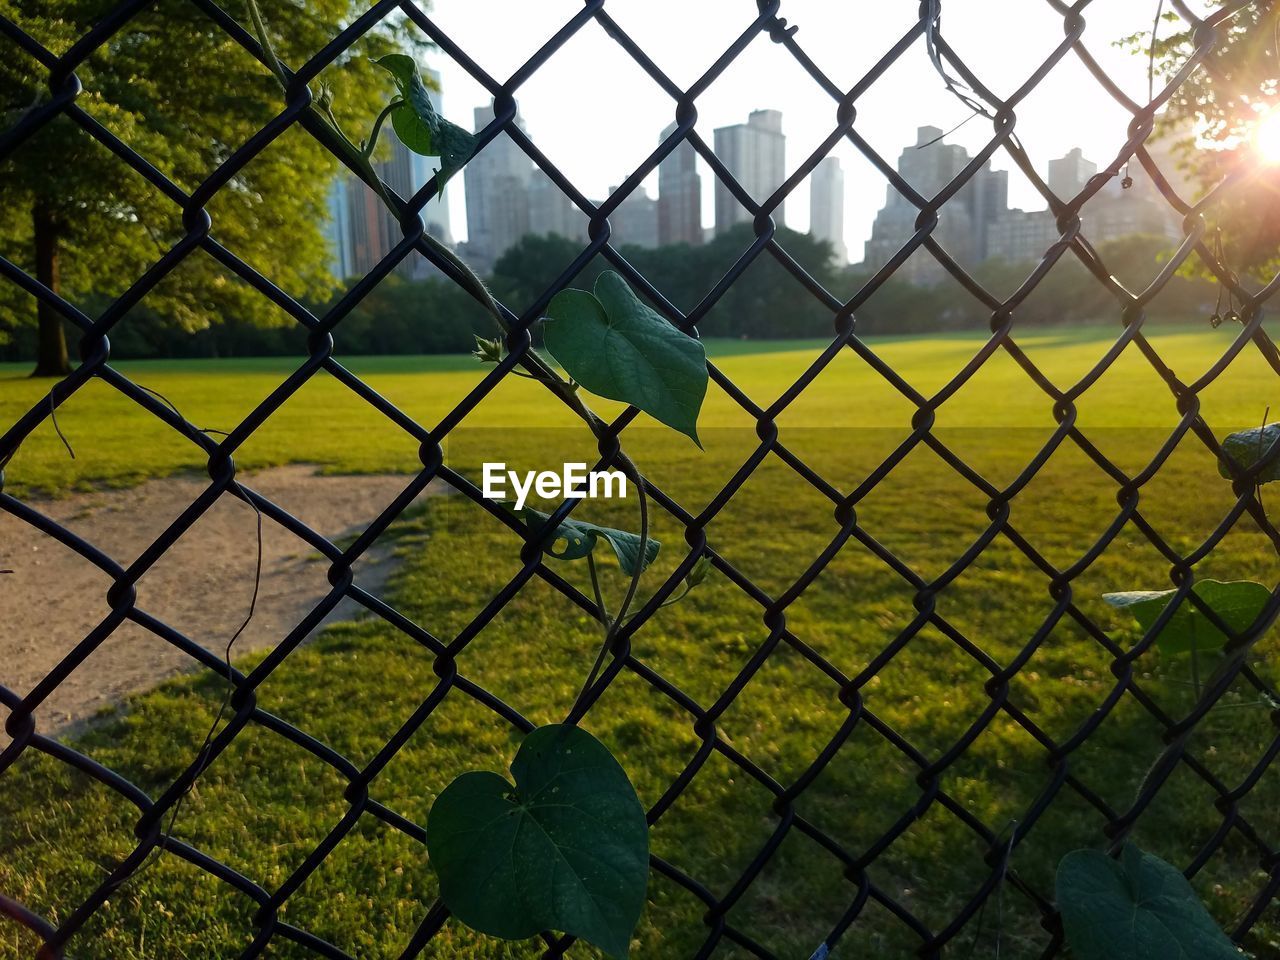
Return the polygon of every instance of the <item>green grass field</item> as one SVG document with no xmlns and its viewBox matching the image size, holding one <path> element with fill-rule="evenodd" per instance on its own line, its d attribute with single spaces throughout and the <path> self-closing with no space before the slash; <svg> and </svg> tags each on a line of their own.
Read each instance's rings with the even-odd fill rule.
<svg viewBox="0 0 1280 960">
<path fill-rule="evenodd" d="M 936 933 L 989 876 L 984 846 L 947 804 L 1003 832 L 1052 782 L 1046 749 L 1002 712 L 937 779 L 947 803 L 935 801 L 866 870 L 872 883 Z M 341 775 L 270 731 L 252 725 L 205 775 L 184 807 L 176 835 L 274 891 L 349 811 Z M 286 660 L 259 690 L 259 705 L 364 766 L 438 684 L 431 653 L 386 624 L 370 620 L 336 626 Z M 131 809 L 103 786 L 29 750 L 0 783 L 0 889 L 49 917 L 63 918 L 134 845 Z M 283 907 L 280 917 L 359 957 L 396 957 L 436 892 L 423 848 L 365 814 Z M 450 642 L 518 569 L 519 538 L 462 498 L 439 498 L 392 530 L 400 563 L 387 599 L 438 638 Z M 233 956 L 248 943 L 254 902 L 173 856 L 161 856 L 95 915 L 68 955 L 111 959 Z M 72 462 L 46 423 L 6 470 L 7 489 L 29 495 L 114 485 L 203 467 L 197 450 L 96 381 L 65 405 L 58 420 L 77 453 Z M 459 670 L 537 723 L 558 721 L 569 706 L 596 649 L 597 625 L 536 578 L 458 656 Z M 847 350 L 777 419 L 782 443 L 842 492 L 854 490 L 909 433 L 914 407 Z M 717 719 L 717 735 L 784 787 L 799 777 L 850 716 L 833 681 L 784 643 Z M 931 760 L 941 757 L 989 708 L 988 669 L 937 624 L 927 624 L 860 690 L 866 709 Z M 711 545 L 773 597 L 785 592 L 838 532 L 830 502 L 772 454 L 706 528 Z M 987 528 L 986 497 L 930 450 L 919 446 L 856 506 L 860 527 L 926 580 L 940 576 Z M 779 826 L 770 792 L 716 753 L 651 833 L 652 850 L 722 898 Z M 340 473 L 414 470 L 418 444 L 322 373 L 271 417 L 234 457 L 241 469 L 304 461 Z M 916 614 L 914 588 L 854 539 L 786 611 L 787 628 L 850 678 L 903 633 Z M 718 575 L 680 604 L 661 611 L 634 636 L 634 655 L 708 709 L 770 636 L 759 605 Z M 938 410 L 934 435 L 997 487 L 1011 482 L 1051 435 L 1052 403 L 1000 352 Z M 808 957 L 858 894 L 836 857 L 793 828 L 728 919 L 779 957 Z M 155 796 L 194 756 L 224 693 L 211 677 L 168 682 L 77 736 L 77 747 Z M 858 857 L 922 797 L 918 766 L 862 721 L 794 810 Z M 505 771 L 519 739 L 501 719 L 454 689 L 373 783 L 370 796 L 418 824 L 454 775 L 475 767 Z M 937 615 L 1000 666 L 1015 658 L 1054 610 L 1046 577 L 1003 535 L 937 596 Z M 473 476 L 484 459 L 532 470 L 590 458 L 595 443 L 539 385 L 508 378 L 448 439 L 449 464 Z M 1012 503 L 1011 526 L 1054 564 L 1067 567 L 1092 546 L 1117 513 L 1115 483 L 1068 441 Z M 653 804 L 699 750 L 693 717 L 633 674 L 623 673 L 585 721 L 627 767 L 645 804 Z M 626 447 L 648 476 L 692 513 L 700 512 L 758 446 L 754 422 L 713 386 L 700 424 L 706 452 L 643 419 L 626 431 Z M 1050 738 L 1067 739 L 1112 690 L 1111 655 L 1067 617 L 1052 627 L 1011 684 L 1010 700 Z M 1081 430 L 1131 476 L 1147 464 L 1178 420 L 1173 397 L 1132 347 L 1079 402 Z M 202 426 L 231 429 L 293 369 L 286 360 L 119 364 Z M 1234 501 L 1211 456 L 1191 437 L 1142 491 L 1141 513 L 1177 550 L 1190 550 L 1214 529 Z M 1130 694 L 1071 759 L 1070 772 L 1116 810 L 1124 809 L 1160 745 L 1160 728 Z M 422 424 L 434 425 L 483 375 L 469 358 L 353 358 L 351 368 Z M 1138 633 L 1098 598 L 1104 591 L 1168 587 L 1168 564 L 1131 524 L 1071 583 L 1078 606 L 1127 646 Z M 1180 768 L 1139 823 L 1136 842 L 1184 866 L 1223 823 L 1211 789 Z M 1241 783 L 1276 734 L 1268 709 L 1242 687 L 1197 730 L 1192 752 L 1230 789 Z M 1070 848 L 1104 844 L 1101 815 L 1065 788 L 1012 857 L 1023 882 L 1050 896 L 1054 864 Z M 656 873 L 632 955 L 646 960 L 693 956 L 708 935 L 704 903 Z M 710 344 L 717 365 L 762 407 L 770 406 L 820 352 L 821 343 Z M 1275 374 L 1250 347 L 1201 397 L 1203 414 L 1219 435 L 1261 422 L 1267 406 L 1280 410 Z M 989 957 L 1036 957 L 1048 940 L 1028 899 L 1010 887 L 947 955 Z M 984 342 L 979 336 L 872 340 L 871 347 L 926 396 L 943 386 Z M 1227 926 L 1266 881 L 1257 852 L 1233 832 L 1195 879 L 1211 910 Z M 1111 344 L 1112 328 L 1019 336 L 1019 343 L 1059 387 L 1082 377 Z M 1257 528 L 1240 523 L 1196 569 L 1198 577 L 1277 581 L 1280 564 Z M 833 954 L 845 958 L 914 956 L 920 939 L 873 898 Z M 1155 346 L 1185 381 L 1194 380 L 1229 346 L 1233 332 L 1166 328 L 1151 333 Z M 1136 664 L 1142 689 L 1175 717 L 1193 701 L 1187 662 L 1151 651 Z M 491 941 L 450 922 L 426 955 L 451 958 L 537 957 L 537 944 Z M 1268 843 L 1280 838 L 1280 788 L 1269 773 L 1239 803 L 1239 812 Z M 684 528 L 660 511 L 653 528 L 664 549 L 641 591 L 645 597 L 682 557 Z M 0 367 L 0 422 L 9 423 L 48 388 Z M 634 527 L 635 501 L 583 503 L 574 516 Z M 1280 957 L 1280 925 L 1270 913 L 1247 944 L 1257 957 Z M 0 920 L 0 958 L 31 956 L 35 940 Z M 1275 676 L 1270 638 L 1259 644 L 1260 673 Z M 276 937 L 269 956 L 315 956 Z M 555 567 L 586 591 L 585 570 Z M 715 957 L 748 955 L 724 940 Z M 615 599 L 624 587 L 615 569 L 606 586 Z"/>
</svg>

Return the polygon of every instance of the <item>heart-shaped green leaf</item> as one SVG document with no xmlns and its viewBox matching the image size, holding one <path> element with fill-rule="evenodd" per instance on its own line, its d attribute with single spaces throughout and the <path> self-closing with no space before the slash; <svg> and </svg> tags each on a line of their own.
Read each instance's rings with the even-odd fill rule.
<svg viewBox="0 0 1280 960">
<path fill-rule="evenodd" d="M 548 305 L 545 343 L 548 350 L 574 380 L 598 396 L 631 404 L 700 444 L 697 434 L 697 419 L 709 383 L 703 343 L 684 334 L 643 303 L 619 274 L 608 270 L 599 276 L 593 293 L 572 289 L 559 292 Z"/>
<path fill-rule="evenodd" d="M 1057 868 L 1056 897 L 1067 941 L 1076 960 L 1241 960 L 1241 954 L 1216 924 L 1181 872 L 1162 860 L 1127 843 L 1119 862 L 1097 850 L 1077 850 L 1066 855 Z"/>
<path fill-rule="evenodd" d="M 1248 470 L 1260 461 L 1280 440 L 1280 422 L 1274 422 L 1266 425 L 1232 433 L 1222 441 L 1222 447 L 1225 454 L 1242 470 Z M 1280 455 L 1268 463 L 1255 479 L 1258 484 L 1280 480 Z M 1223 477 L 1230 478 L 1230 473 L 1225 464 L 1219 461 L 1219 472 Z"/>
<path fill-rule="evenodd" d="M 436 112 L 412 58 L 402 54 L 392 54 L 373 61 L 392 75 L 403 101 L 391 114 L 392 127 L 404 145 L 419 155 L 440 157 L 439 185 L 442 192 L 445 182 L 465 164 L 474 151 L 475 139 L 472 134 L 443 118 Z"/>
<path fill-rule="evenodd" d="M 549 724 L 527 735 L 510 767 L 515 786 L 494 772 L 472 772 L 461 775 L 440 794 L 428 815 L 427 850 L 439 879 L 441 900 L 459 920 L 478 931 L 509 939 L 528 938 L 546 930 L 558 930 L 589 941 L 615 957 L 626 958 L 632 933 L 644 906 L 648 872 L 648 833 L 645 813 L 624 770 L 600 742 L 578 727 Z"/>
<path fill-rule="evenodd" d="M 1270 591 L 1262 584 L 1252 581 L 1221 582 L 1213 580 L 1201 580 L 1192 587 L 1193 592 L 1228 626 L 1237 633 L 1243 632 L 1254 622 L 1270 599 Z M 1157 637 L 1157 645 L 1164 652 L 1173 654 L 1194 651 L 1202 653 L 1217 652 L 1227 644 L 1229 638 L 1186 598 Z M 1144 631 L 1150 630 L 1177 590 L 1161 591 L 1138 591 L 1104 594 L 1103 600 L 1132 614 Z"/>
<path fill-rule="evenodd" d="M 434 143 L 435 136 L 440 124 L 440 117 L 436 112 L 413 59 L 404 54 L 390 54 L 372 62 L 391 73 L 403 102 L 403 106 L 392 113 L 392 122 L 397 134 L 409 149 L 422 155 L 433 156 L 439 155 Z"/>
<path fill-rule="evenodd" d="M 592 553 L 600 539 L 604 539 L 612 548 L 624 573 L 633 575 L 640 560 L 641 538 L 636 534 L 567 517 L 557 526 L 555 538 L 544 550 L 548 555 L 559 560 L 581 559 Z M 550 518 L 548 514 L 526 507 L 519 510 L 511 509 L 534 533 L 539 532 Z M 656 559 L 660 550 L 660 542 L 649 536 L 644 552 L 645 556 L 639 568 L 644 569 Z M 565 545 L 556 550 L 561 541 Z"/>
</svg>

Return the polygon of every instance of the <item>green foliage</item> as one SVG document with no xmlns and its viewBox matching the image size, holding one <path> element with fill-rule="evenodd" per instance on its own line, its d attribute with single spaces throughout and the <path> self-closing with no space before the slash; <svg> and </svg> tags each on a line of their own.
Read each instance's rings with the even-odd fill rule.
<svg viewBox="0 0 1280 960">
<path fill-rule="evenodd" d="M 526 738 L 512 766 L 516 790 L 496 774 L 472 771 L 459 777 L 435 800 L 428 824 L 428 846 L 441 880 L 441 898 L 458 918 L 479 931 L 520 940 L 553 927 L 587 940 L 624 959 L 644 904 L 648 870 L 648 828 L 644 812 L 625 773 L 606 747 L 573 725 L 553 725 L 536 730 Z M 563 290 L 550 302 L 548 348 L 572 378 L 598 395 L 635 405 L 697 441 L 697 419 L 708 382 L 703 344 L 679 332 L 639 300 L 616 272 L 599 276 L 593 293 Z M 643 519 L 641 535 L 568 518 L 560 521 L 544 551 L 559 560 L 586 559 L 604 633 L 603 643 L 571 710 L 571 718 L 592 685 L 636 593 L 643 570 L 657 558 L 660 546 Z M 609 543 L 631 583 L 615 615 L 608 614 L 592 553 L 601 538 Z M 501 343 L 476 336 L 475 359 L 494 363 L 501 355 Z M 530 508 L 512 511 L 537 535 L 542 535 L 550 517 Z M 594 425 L 593 414 L 579 406 L 578 415 Z M 644 518 L 644 481 L 636 478 Z M 413 87 L 406 81 L 402 89 L 410 97 Z"/>
<path fill-rule="evenodd" d="M 472 298 L 451 282 L 436 278 L 409 280 L 395 273 L 373 290 L 334 333 L 344 355 L 447 353 L 466 352 L 474 348 L 472 330 L 491 336 L 494 324 Z M 263 327 L 256 315 L 217 314 L 195 333 L 173 325 L 167 315 L 151 309 L 149 299 L 130 312 L 128 324 L 119 325 L 112 335 L 112 358 L 231 356 L 295 356 L 305 349 L 305 330 L 280 313 L 278 326 Z M 920 287 L 892 279 L 856 313 L 860 336 L 947 330 L 986 329 L 990 313 L 943 288 Z M 518 312 L 530 305 L 580 251 L 580 245 L 563 237 L 529 235 L 500 258 L 490 279 L 495 295 Z M 1045 279 L 1046 293 L 1034 292 L 1015 315 L 1019 326 L 1084 324 L 1106 315 L 1115 301 L 1072 260 L 1065 260 Z M 831 316 L 808 310 L 808 295 L 795 291 L 787 307 L 745 299 L 735 303 L 733 316 L 717 309 L 698 327 L 703 339 L 736 329 L 753 330 L 757 339 L 830 334 Z M 653 274 L 676 303 L 687 307 L 696 303 L 718 278 L 703 261 L 707 247 L 680 247 L 653 249 L 626 248 L 631 262 L 652 262 L 661 272 Z M 1205 282 L 1176 276 L 1168 289 L 1155 298 L 1144 330 L 1165 319 L 1193 319 L 1201 325 L 1215 295 Z M 1030 273 L 1031 264 L 990 261 L 979 266 L 979 279 L 992 290 L 1008 295 Z M 1129 241 L 1150 250 L 1141 236 L 1102 243 L 1100 253 L 1121 279 L 1141 277 L 1137 264 L 1128 264 Z M 827 269 L 834 293 L 848 297 L 867 278 L 856 267 L 839 274 Z M 25 337 L 9 347 L 0 346 L 0 360 L 27 360 L 32 353 Z M 583 272 L 583 287 L 592 284 L 604 266 L 597 260 Z M 91 316 L 106 306 L 103 296 L 85 299 Z"/>
<path fill-rule="evenodd" d="M 187 3 L 145 5 L 76 71 L 85 88 L 76 103 L 181 188 L 190 192 L 283 108 L 282 94 L 274 77 L 201 10 Z M 64 115 L 52 120 L 0 165 L 0 253 L 32 273 L 35 269 L 31 219 L 38 209 L 52 221 L 61 253 L 60 290 L 73 302 L 118 295 L 185 234 L 180 209 Z M 218 191 L 206 208 L 212 218 L 212 236 L 296 298 L 321 298 L 333 288 L 322 229 L 327 214 L 326 197 L 338 161 L 309 135 L 294 127 L 237 173 L 233 186 Z M 191 254 L 137 308 L 185 330 L 201 329 L 221 318 L 268 325 L 294 322 L 207 255 Z M 334 113 L 347 126 L 368 128 L 383 99 L 369 58 L 391 48 L 390 26 L 370 32 L 321 76 L 332 87 Z M 300 6 L 279 0 L 263 0 L 264 15 L 281 26 L 276 46 L 280 58 L 296 65 L 309 58 L 364 8 L 347 0 L 318 0 Z M 59 55 L 101 18 L 102 4 L 83 0 L 0 0 L 0 11 Z M 15 46 L 0 61 L 0 108 L 11 118 L 48 98 L 44 69 Z M 12 284 L 0 284 L 0 324 L 26 325 L 35 318 L 35 302 Z"/>
<path fill-rule="evenodd" d="M 859 334 L 923 332 L 988 328 L 991 311 L 972 297 L 959 295 L 954 282 L 920 287 L 899 276 L 889 278 L 856 312 Z M 1018 330 L 1030 326 L 1053 326 L 1092 322 L 1115 313 L 1115 297 L 1073 256 L 1061 259 L 1015 310 L 1014 317 Z M 1144 289 L 1174 246 L 1165 237 L 1137 233 L 1097 243 L 1098 254 L 1116 278 L 1132 289 Z M 1147 321 L 1191 319 L 1202 324 L 1217 291 L 1205 280 L 1176 276 L 1147 305 Z M 991 259 L 978 264 L 972 272 L 979 283 L 1000 298 L 1009 298 L 1036 268 L 1032 262 Z M 839 280 L 834 291 L 847 299 L 872 275 L 855 264 Z"/>
<path fill-rule="evenodd" d="M 700 341 L 686 335 L 643 303 L 619 275 L 609 270 L 598 277 L 593 293 L 573 289 L 561 291 L 550 302 L 544 335 L 547 349 L 572 378 L 594 394 L 633 405 L 689 437 L 700 446 L 696 423 L 708 385 L 705 351 Z"/>
<path fill-rule="evenodd" d="M 391 103 L 393 126 L 399 139 L 411 150 L 424 156 L 435 156 L 437 152 L 433 148 L 433 130 L 439 126 L 439 120 L 413 58 L 403 54 L 389 54 L 373 62 L 391 74 L 400 93 L 401 101 Z"/>
<path fill-rule="evenodd" d="M 445 279 L 407 280 L 393 274 L 371 291 L 333 333 L 337 347 L 341 353 L 396 355 L 413 354 L 464 353 L 473 348 L 475 333 L 492 331 L 492 321 L 472 297 L 454 283 Z"/>
<path fill-rule="evenodd" d="M 700 335 L 757 338 L 802 337 L 829 335 L 832 323 L 830 311 L 810 294 L 768 251 L 762 251 L 745 272 L 740 275 L 699 325 Z M 751 224 L 738 224 L 699 246 L 678 245 L 654 250 L 626 249 L 626 257 L 642 274 L 656 278 L 665 295 L 679 308 L 689 311 L 699 303 L 756 239 Z M 775 241 L 812 277 L 829 288 L 836 286 L 838 274 L 829 243 L 781 226 L 775 233 Z"/>
<path fill-rule="evenodd" d="M 592 554 L 599 541 L 603 539 L 612 547 L 621 569 L 629 575 L 646 568 L 657 558 L 661 544 L 650 536 L 645 544 L 643 562 L 640 553 L 641 538 L 637 534 L 568 517 L 561 521 L 555 532 L 555 539 L 545 547 L 544 552 L 555 559 L 567 561 L 584 558 Z M 532 533 L 539 533 L 551 516 L 528 506 L 518 510 L 512 510 L 529 528 Z M 562 541 L 564 545 L 557 553 L 556 546 Z"/>
<path fill-rule="evenodd" d="M 1063 857 L 1056 876 L 1056 898 L 1068 944 L 1077 960 L 1240 960 L 1241 954 L 1218 927 L 1183 875 L 1168 863 L 1127 843 L 1118 861 L 1097 850 L 1078 850 Z"/>
<path fill-rule="evenodd" d="M 502 254 L 495 263 L 490 280 L 494 295 L 518 312 L 522 312 L 556 279 L 581 251 L 582 244 L 556 234 L 539 235 L 530 233 L 524 236 Z M 599 270 L 593 270 L 594 262 L 581 277 L 585 282 L 593 282 Z"/>
<path fill-rule="evenodd" d="M 1233 433 L 1222 441 L 1223 451 L 1240 469 L 1246 471 L 1252 468 L 1271 452 L 1280 438 L 1280 421 Z M 1254 479 L 1259 484 L 1280 480 L 1280 456 L 1272 459 Z M 1226 465 L 1219 461 L 1219 473 L 1226 478 L 1232 477 Z"/>
<path fill-rule="evenodd" d="M 1200 599 L 1235 633 L 1242 633 L 1254 623 L 1270 599 L 1270 591 L 1262 584 L 1252 581 L 1221 582 L 1213 580 L 1201 580 L 1192 587 L 1192 592 Z M 1155 640 L 1159 648 L 1169 654 L 1192 652 L 1218 652 L 1228 644 L 1229 638 L 1188 600 L 1184 599 Z M 1177 590 L 1161 591 L 1134 591 L 1104 594 L 1104 599 L 1109 603 L 1130 613 L 1144 632 L 1152 628 Z"/>
<path fill-rule="evenodd" d="M 1199 67 L 1180 82 L 1159 114 L 1156 139 L 1172 146 L 1178 170 L 1164 170 L 1177 181 L 1179 172 L 1192 183 L 1185 199 L 1195 199 L 1229 174 L 1244 169 L 1249 175 L 1204 211 L 1210 226 L 1221 228 L 1224 253 L 1229 267 L 1267 280 L 1274 271 L 1280 246 L 1280 165 L 1261 163 L 1253 154 L 1252 133 L 1259 119 L 1280 107 L 1280 91 L 1275 82 L 1275 65 L 1278 54 L 1277 10 L 1273 4 L 1251 3 L 1236 8 L 1215 30 L 1216 40 Z M 1155 44 L 1157 87 L 1178 75 L 1201 41 L 1192 28 L 1169 33 L 1167 25 Z M 1145 32 L 1122 39 L 1120 43 L 1145 61 L 1151 52 L 1151 35 Z M 1194 259 L 1189 268 L 1206 272 Z"/>
<path fill-rule="evenodd" d="M 476 772 L 461 775 L 436 799 L 428 825 L 428 847 L 441 879 L 442 899 L 461 920 L 479 931 L 515 940 L 554 928 L 583 938 L 624 959 L 644 904 L 648 870 L 648 825 L 627 775 L 606 747 L 573 725 L 555 725 L 537 729 L 526 738 L 512 766 L 516 790 L 495 774 Z M 558 293 L 549 306 L 547 348 L 575 381 L 603 397 L 635 405 L 697 441 L 697 420 L 708 381 L 703 344 L 681 333 L 642 303 L 617 273 L 606 272 L 597 279 L 594 294 L 571 289 Z M 573 708 L 589 690 L 634 597 L 642 573 L 658 556 L 660 544 L 643 525 L 641 535 L 566 517 L 543 550 L 558 560 L 586 559 L 604 630 L 603 643 Z M 615 615 L 608 614 L 592 553 L 601 539 L 610 545 L 631 583 Z M 535 535 L 542 535 L 550 516 L 524 507 L 513 511 Z M 501 357 L 501 343 L 477 337 L 474 355 L 480 362 L 494 362 Z M 643 481 L 636 477 L 643 510 Z"/>
<path fill-rule="evenodd" d="M 413 57 L 402 54 L 391 54 L 373 61 L 392 75 L 402 98 L 401 104 L 392 110 L 391 117 L 394 130 L 405 146 L 416 153 L 426 156 L 439 156 L 441 163 L 438 194 L 442 195 L 444 185 L 467 161 L 475 149 L 475 138 L 471 133 L 438 115 L 431 102 Z"/>
<path fill-rule="evenodd" d="M 765 338 L 792 338 L 830 335 L 831 315 L 766 250 L 730 288 L 698 326 L 702 337 Z M 668 300 L 687 312 L 698 304 L 756 238 L 750 224 L 739 224 L 699 246 L 683 244 L 649 248 L 623 245 L 622 253 L 642 274 L 654 278 Z M 518 310 L 532 303 L 582 250 L 583 243 L 555 235 L 528 235 L 499 257 L 492 274 L 495 293 Z M 830 288 L 840 287 L 841 276 L 832 260 L 830 244 L 786 228 L 779 228 L 775 239 L 811 276 Z M 582 286 L 589 287 L 610 264 L 598 257 L 579 275 Z"/>
<path fill-rule="evenodd" d="M 427 823 L 427 849 L 440 880 L 441 898 L 457 918 L 478 931 L 508 939 L 525 939 L 545 930 L 558 930 L 590 941 L 618 959 L 628 956 L 631 937 L 644 906 L 648 874 L 648 830 L 644 810 L 625 772 L 606 747 L 579 727 L 547 724 L 526 736 L 510 767 L 514 784 L 491 772 L 469 772 L 459 777 L 436 798 Z"/>
</svg>

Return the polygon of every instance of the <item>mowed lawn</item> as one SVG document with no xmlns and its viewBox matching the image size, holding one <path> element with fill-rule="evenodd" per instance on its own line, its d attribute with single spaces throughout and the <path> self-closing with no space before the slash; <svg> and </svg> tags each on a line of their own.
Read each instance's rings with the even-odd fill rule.
<svg viewBox="0 0 1280 960">
<path fill-rule="evenodd" d="M 958 936 L 947 955 L 1038 957 L 1050 939 L 1022 886 L 1051 898 L 1053 866 L 1068 849 L 1105 844 L 1103 815 L 1055 772 L 1044 740 L 1063 742 L 1094 713 L 1116 684 L 1111 653 L 1070 616 L 1057 616 L 1049 579 L 1013 542 L 1016 536 L 1061 570 L 1089 551 L 1117 515 L 1117 483 L 1067 440 L 1011 502 L 1008 529 L 934 595 L 917 587 L 942 576 L 989 529 L 988 500 L 964 470 L 1004 489 L 1040 451 L 1055 427 L 1051 401 L 1002 351 L 937 409 L 932 433 L 966 469 L 919 445 L 857 501 L 858 532 L 783 614 L 801 649 L 769 628 L 762 604 L 718 573 L 682 603 L 662 610 L 633 637 L 635 658 L 715 718 L 703 721 L 635 671 L 624 671 L 584 722 L 623 762 L 648 806 L 692 763 L 698 773 L 651 831 L 652 850 L 715 899 L 732 897 L 727 923 L 778 957 L 807 957 L 867 889 L 871 894 L 834 956 L 906 958 L 950 923 L 992 874 L 977 824 L 1002 837 L 1047 793 L 1054 798 L 1012 855 L 1013 884 Z M 175 835 L 274 893 L 340 823 L 351 828 L 280 909 L 279 918 L 358 957 L 397 957 L 425 914 L 436 886 L 423 846 L 367 813 L 347 825 L 346 776 L 263 726 L 251 725 L 209 769 L 183 807 Z M 258 690 L 258 704 L 363 768 L 440 684 L 433 653 L 390 625 L 369 619 L 329 628 L 318 641 L 292 653 Z M 56 921 L 63 918 L 134 848 L 134 809 L 111 790 L 29 750 L 0 780 L 0 890 Z M 408 618 L 449 644 L 518 571 L 520 539 L 462 497 L 437 498 L 391 531 L 401 563 L 385 595 Z M 233 957 L 251 941 L 255 901 L 172 855 L 161 855 L 96 913 L 68 955 L 107 958 Z M 598 625 L 546 583 L 535 578 L 458 653 L 457 670 L 536 723 L 555 722 L 567 711 L 596 651 Z M 58 420 L 77 454 L 72 462 L 46 423 L 6 470 L 6 489 L 28 494 L 125 483 L 204 466 L 199 451 L 96 381 L 63 407 Z M 915 406 L 847 349 L 777 419 L 780 443 L 842 495 L 858 489 L 910 433 Z M 770 598 L 785 594 L 840 532 L 831 499 L 772 453 L 705 527 L 710 544 Z M 323 373 L 275 412 L 234 456 L 240 469 L 303 461 L 340 473 L 414 470 L 418 443 Z M 418 826 L 452 777 L 470 768 L 505 771 L 520 739 L 508 721 L 454 688 L 370 784 L 369 796 Z M 76 736 L 76 747 L 156 796 L 192 760 L 225 692 L 215 677 L 196 676 L 165 684 Z M 1267 881 L 1260 853 L 1234 829 L 1215 847 L 1224 816 L 1205 780 L 1182 765 L 1139 821 L 1134 840 L 1183 867 L 1215 842 L 1195 884 L 1222 925 L 1232 925 Z M 539 385 L 509 377 L 446 440 L 449 464 L 473 477 L 487 459 L 527 471 L 591 458 L 595 442 Z M 626 447 L 652 481 L 693 515 L 704 511 L 759 445 L 756 422 L 713 385 L 700 424 L 705 451 L 642 418 L 625 432 Z M 1145 468 L 1179 419 L 1172 395 L 1132 346 L 1078 402 L 1078 425 L 1094 445 L 1131 476 Z M 201 426 L 230 430 L 293 369 L 285 360 L 120 363 Z M 1227 515 L 1234 498 L 1204 446 L 1190 436 L 1141 492 L 1141 514 L 1176 551 L 1192 551 Z M 1116 812 L 1127 809 L 1164 730 L 1131 692 L 1068 761 L 1071 778 Z M 1099 598 L 1106 591 L 1169 587 L 1169 564 L 1131 522 L 1070 583 L 1074 603 L 1126 649 L 1139 634 Z M 349 366 L 420 424 L 434 426 L 485 372 L 467 358 L 352 358 Z M 1269 707 L 1243 685 L 1195 733 L 1191 753 L 1229 791 L 1243 783 L 1276 735 Z M 631 955 L 643 958 L 693 957 L 714 933 L 703 899 L 657 872 Z M 716 365 L 762 408 L 769 408 L 819 354 L 823 343 L 712 344 Z M 1276 376 L 1251 346 L 1201 396 L 1201 411 L 1220 437 L 1280 410 Z M 875 353 L 927 397 L 942 388 L 984 344 L 981 335 L 870 340 Z M 1114 327 L 1020 335 L 1018 341 L 1053 382 L 1065 388 L 1087 373 L 1113 341 Z M 1280 563 L 1257 528 L 1241 522 L 1195 570 L 1201 578 L 1278 580 Z M 1230 345 L 1236 329 L 1157 328 L 1151 341 L 1184 382 L 1196 380 Z M 1133 667 L 1143 696 L 1175 718 L 1194 700 L 1189 663 L 1150 650 Z M 426 953 L 437 958 L 537 957 L 540 944 L 491 941 L 450 922 Z M 1234 812 L 1268 845 L 1280 842 L 1280 788 L 1270 772 L 1240 798 Z M 686 553 L 684 525 L 656 507 L 652 530 L 664 548 L 640 592 L 646 598 Z M 9 367 L 0 381 L 0 422 L 9 423 L 45 389 Z M 635 499 L 584 503 L 574 515 L 634 528 Z M 992 711 L 992 672 L 1026 654 L 1007 694 L 1014 711 Z M 0 958 L 32 956 L 36 940 L 0 919 Z M 1258 957 L 1276 957 L 1279 926 L 1269 910 L 1247 944 Z M 789 807 L 776 801 L 833 741 L 840 747 Z M 734 698 L 721 697 L 762 649 L 771 653 Z M 734 885 L 778 838 L 782 839 L 745 892 Z M 1260 674 L 1275 677 L 1273 638 L 1258 645 Z M 270 957 L 317 956 L 275 936 Z M 586 592 L 584 568 L 547 561 Z M 605 587 L 615 605 L 625 583 L 613 568 Z M 726 937 L 714 956 L 750 956 Z M 857 686 L 843 700 L 833 670 Z M 699 753 L 713 732 L 723 750 Z"/>
</svg>

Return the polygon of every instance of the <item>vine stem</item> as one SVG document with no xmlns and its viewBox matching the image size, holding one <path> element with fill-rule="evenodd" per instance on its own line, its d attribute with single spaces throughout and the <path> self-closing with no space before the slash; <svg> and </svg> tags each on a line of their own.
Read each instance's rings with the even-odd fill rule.
<svg viewBox="0 0 1280 960">
<path fill-rule="evenodd" d="M 600 610 L 602 620 L 605 624 L 606 638 L 611 621 L 603 597 L 593 552 L 587 554 L 587 564 L 596 602 Z"/>
<path fill-rule="evenodd" d="M 279 61 L 269 40 L 262 16 L 255 0 L 246 0 L 249 13 L 252 21 L 268 67 L 275 76 L 282 87 L 287 89 L 288 77 Z"/>
<path fill-rule="evenodd" d="M 642 476 L 635 470 L 640 512 L 640 542 L 637 562 L 631 574 L 627 591 L 615 617 L 610 617 L 605 608 L 600 588 L 597 569 L 591 552 L 587 555 L 589 572 L 596 598 L 605 626 L 604 639 L 586 679 L 579 691 L 566 718 L 566 724 L 574 726 L 580 717 L 585 699 L 595 682 L 636 594 L 645 564 L 649 539 L 648 502 Z"/>
<path fill-rule="evenodd" d="M 675 596 L 670 598 L 659 605 L 657 609 L 662 609 L 676 604 L 682 601 L 693 590 L 693 585 L 686 579 L 681 592 Z"/>
<path fill-rule="evenodd" d="M 366 159 L 371 159 L 377 144 L 381 129 L 385 121 L 395 109 L 403 105 L 404 101 L 396 98 L 388 104 L 381 112 L 376 119 L 367 142 L 364 146 L 362 152 Z M 334 120 L 331 115 L 330 120 Z"/>
</svg>

